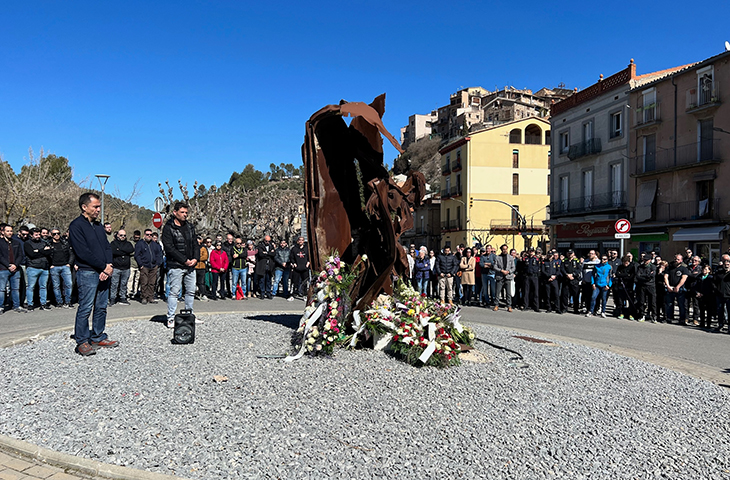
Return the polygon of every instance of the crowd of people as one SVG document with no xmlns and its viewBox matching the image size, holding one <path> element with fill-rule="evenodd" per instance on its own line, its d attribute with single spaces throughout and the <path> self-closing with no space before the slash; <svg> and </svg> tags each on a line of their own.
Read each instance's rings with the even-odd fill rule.
<svg viewBox="0 0 730 480">
<path fill-rule="evenodd" d="M 439 254 L 423 246 L 406 248 L 411 273 L 410 282 L 419 292 L 445 302 L 490 308 L 496 311 L 503 307 L 510 313 L 514 308 L 560 314 L 570 312 L 590 317 L 595 315 L 606 317 L 609 296 L 613 301 L 612 315 L 621 319 L 693 325 L 709 329 L 716 323 L 715 330 L 720 332 L 727 323 L 730 310 L 730 248 L 715 268 L 688 249 L 666 261 L 654 252 L 646 252 L 636 260 L 630 252 L 620 259 L 617 250 L 609 250 L 602 255 L 592 249 L 579 258 L 572 249 L 562 253 L 554 249 L 543 254 L 541 248 L 532 248 L 520 253 L 504 244 L 496 251 L 491 245 L 471 248 L 459 245 L 453 253 L 448 245 Z"/>
</svg>

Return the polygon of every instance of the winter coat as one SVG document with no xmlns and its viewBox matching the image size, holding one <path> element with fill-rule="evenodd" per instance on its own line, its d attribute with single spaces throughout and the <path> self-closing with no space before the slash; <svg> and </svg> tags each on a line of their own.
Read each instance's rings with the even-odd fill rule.
<svg viewBox="0 0 730 480">
<path fill-rule="evenodd" d="M 50 241 L 50 245 L 52 250 L 51 257 L 51 265 L 54 266 L 74 265 L 74 253 L 68 241 L 63 237 L 57 242 Z"/>
<path fill-rule="evenodd" d="M 437 276 L 443 274 L 445 275 L 450 274 L 454 277 L 458 271 L 459 267 L 459 263 L 456 258 L 454 254 L 439 254 L 436 262 L 434 270 Z"/>
<path fill-rule="evenodd" d="M 222 250 L 214 249 L 210 254 L 209 260 L 212 272 L 222 273 L 226 271 L 229 264 L 229 260 L 226 252 Z"/>
<path fill-rule="evenodd" d="M 420 257 L 415 259 L 414 264 L 415 273 L 414 276 L 415 280 L 421 280 L 430 278 L 430 261 L 428 257 L 420 258 Z"/>
<path fill-rule="evenodd" d="M 726 271 L 720 268 L 714 275 L 714 282 L 716 293 L 718 298 L 726 300 L 730 299 L 730 272 Z"/>
<path fill-rule="evenodd" d="M 269 242 L 261 241 L 257 247 L 256 259 L 255 274 L 258 275 L 262 275 L 273 272 L 274 268 L 274 256 L 276 248 L 273 242 Z"/>
<path fill-rule="evenodd" d="M 0 270 L 9 270 L 10 262 L 10 257 L 9 252 L 11 247 L 12 248 L 14 260 L 13 264 L 20 268 L 25 262 L 24 246 L 22 241 L 15 237 L 11 237 L 10 244 L 4 237 L 0 237 Z"/>
<path fill-rule="evenodd" d="M 75 255 L 75 265 L 81 270 L 93 270 L 100 273 L 106 268 L 106 265 L 112 263 L 112 257 L 110 245 L 107 239 L 106 233 L 103 227 L 98 221 L 92 222 L 82 215 L 72 221 L 69 227 L 69 240 Z"/>
<path fill-rule="evenodd" d="M 485 274 L 490 276 L 494 276 L 495 272 L 494 265 L 496 261 L 496 255 L 493 253 L 489 254 L 484 254 L 480 256 L 480 265 L 482 270 L 482 274 Z M 491 264 L 491 267 L 488 267 L 487 264 Z"/>
<path fill-rule="evenodd" d="M 27 260 L 26 267 L 39 269 L 48 270 L 50 266 L 50 257 L 52 252 L 50 246 L 45 241 L 41 240 L 36 241 L 31 238 L 24 243 L 24 252 Z"/>
<path fill-rule="evenodd" d="M 112 251 L 112 265 L 114 269 L 126 270 L 130 269 L 130 259 L 133 254 L 134 256 L 134 247 L 131 242 L 125 240 L 115 239 L 110 244 Z"/>
<path fill-rule="evenodd" d="M 144 267 L 150 269 L 161 265 L 163 260 L 162 250 L 159 244 L 153 241 L 148 242 L 144 240 L 140 240 L 135 247 L 135 258 L 140 268 Z"/>
<path fill-rule="evenodd" d="M 656 266 L 650 263 L 642 263 L 637 267 L 636 272 L 635 278 L 637 286 L 642 287 L 646 287 L 651 289 L 655 288 L 656 282 Z"/>
<path fill-rule="evenodd" d="M 200 255 L 199 260 L 195 268 L 197 270 L 205 270 L 207 267 L 207 262 L 209 258 L 209 253 L 207 247 L 204 245 L 200 245 Z"/>
<path fill-rule="evenodd" d="M 290 268 L 289 262 L 291 250 L 289 247 L 282 248 L 280 247 L 275 250 L 274 257 L 275 265 L 275 269 L 280 270 L 284 270 Z M 286 264 L 286 266 L 283 265 Z"/>
<path fill-rule="evenodd" d="M 460 265 L 460 269 L 462 273 L 461 281 L 462 285 L 475 285 L 475 269 L 476 261 L 474 257 L 468 257 L 464 256 L 461 260 Z"/>
<path fill-rule="evenodd" d="M 235 241 L 229 243 L 227 240 L 222 242 L 222 250 L 227 254 L 229 261 L 229 268 L 232 268 L 233 258 L 233 251 L 235 247 Z"/>
<path fill-rule="evenodd" d="M 191 223 L 187 220 L 184 225 L 178 226 L 175 222 L 174 216 L 164 225 L 162 233 L 162 243 L 164 248 L 166 259 L 168 269 L 188 269 L 193 268 L 184 264 L 188 260 L 192 260 L 199 261 L 200 255 L 199 245 L 197 243 L 195 230 Z"/>
<path fill-rule="evenodd" d="M 246 257 L 246 252 L 245 247 L 235 247 L 235 245 L 230 256 L 230 266 L 232 269 L 241 270 L 247 268 Z M 235 254 L 238 257 L 234 257 Z"/>
</svg>

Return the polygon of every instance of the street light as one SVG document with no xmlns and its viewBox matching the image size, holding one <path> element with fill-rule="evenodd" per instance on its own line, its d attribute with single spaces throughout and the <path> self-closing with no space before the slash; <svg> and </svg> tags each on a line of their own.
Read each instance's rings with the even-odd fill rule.
<svg viewBox="0 0 730 480">
<path fill-rule="evenodd" d="M 95 174 L 96 178 L 99 180 L 101 187 L 101 223 L 104 224 L 104 193 L 105 185 L 108 180 L 110 176 L 105 174 Z"/>
</svg>

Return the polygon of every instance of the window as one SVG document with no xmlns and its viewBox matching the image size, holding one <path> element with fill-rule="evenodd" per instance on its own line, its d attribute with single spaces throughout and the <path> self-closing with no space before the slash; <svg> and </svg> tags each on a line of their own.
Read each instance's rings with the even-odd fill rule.
<svg viewBox="0 0 730 480">
<path fill-rule="evenodd" d="M 560 140 L 559 151 L 562 154 L 567 154 L 569 150 L 570 147 L 569 132 L 567 131 L 563 132 L 561 132 L 559 136 Z"/>
<path fill-rule="evenodd" d="M 657 119 L 656 112 L 656 88 L 651 88 L 642 92 L 638 115 L 639 123 L 647 123 L 655 121 Z"/>
<path fill-rule="evenodd" d="M 565 211 L 568 209 L 569 197 L 569 176 L 561 176 L 559 184 L 560 211 Z"/>
<path fill-rule="evenodd" d="M 583 124 L 583 142 L 587 142 L 593 139 L 593 123 L 594 122 L 590 121 Z"/>
<path fill-rule="evenodd" d="M 547 176 L 547 193 L 548 197 L 550 195 L 551 187 L 551 176 L 549 173 Z"/>
<path fill-rule="evenodd" d="M 513 174 L 512 185 L 512 194 L 515 195 L 519 195 L 519 174 Z"/>
<path fill-rule="evenodd" d="M 582 172 L 583 201 L 583 207 L 587 209 L 592 208 L 593 198 L 593 170 L 586 170 Z"/>
<path fill-rule="evenodd" d="M 519 150 L 515 149 L 514 148 L 512 156 L 512 160 L 513 168 L 519 168 Z"/>
<path fill-rule="evenodd" d="M 461 206 L 457 206 L 456 213 L 456 221 L 457 227 L 460 231 L 461 227 Z"/>
<path fill-rule="evenodd" d="M 446 190 L 447 196 L 450 192 L 451 188 L 451 178 L 452 177 L 448 176 L 446 178 Z"/>
<path fill-rule="evenodd" d="M 519 129 L 514 129 L 510 131 L 509 138 L 509 143 L 514 144 L 518 144 L 522 143 L 522 131 Z"/>
<path fill-rule="evenodd" d="M 459 148 L 456 152 L 456 162 L 459 163 L 461 162 L 461 151 Z"/>
<path fill-rule="evenodd" d="M 713 160 L 713 131 L 714 123 L 713 118 L 698 121 L 698 162 Z"/>
<path fill-rule="evenodd" d="M 511 225 L 514 226 L 520 227 L 519 207 L 518 205 L 513 205 L 512 213 L 511 218 Z"/>
<path fill-rule="evenodd" d="M 714 66 L 709 66 L 698 71 L 698 107 L 716 101 L 717 96 L 713 80 L 714 74 Z"/>
<path fill-rule="evenodd" d="M 656 170 L 656 134 L 652 134 L 643 137 L 644 165 L 644 172 L 647 172 Z"/>
<path fill-rule="evenodd" d="M 622 136 L 622 112 L 615 112 L 610 115 L 610 138 L 616 138 Z"/>
<path fill-rule="evenodd" d="M 704 181 L 700 181 L 696 183 L 697 192 L 698 208 L 697 218 L 711 218 L 713 213 L 714 180 L 706 180 Z"/>
<path fill-rule="evenodd" d="M 621 206 L 623 203 L 623 191 L 622 184 L 621 167 L 622 167 L 621 163 L 615 163 L 610 166 L 610 174 L 612 202 L 612 206 Z"/>
</svg>

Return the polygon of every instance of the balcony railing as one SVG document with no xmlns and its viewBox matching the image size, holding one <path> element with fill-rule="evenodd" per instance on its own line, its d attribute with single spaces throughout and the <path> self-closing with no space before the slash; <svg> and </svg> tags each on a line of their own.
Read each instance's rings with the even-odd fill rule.
<svg viewBox="0 0 730 480">
<path fill-rule="evenodd" d="M 451 172 L 457 172 L 462 170 L 462 166 L 460 161 L 458 161 L 454 162 Z"/>
<path fill-rule="evenodd" d="M 706 106 L 720 103 L 719 82 L 713 81 L 704 84 L 698 88 L 694 88 L 687 91 L 686 106 L 686 111 L 691 111 L 697 109 L 701 109 Z"/>
<path fill-rule="evenodd" d="M 451 186 L 450 196 L 453 197 L 457 197 L 462 195 L 462 190 L 461 186 L 453 186 L 452 188 Z"/>
<path fill-rule="evenodd" d="M 601 138 L 594 138 L 577 144 L 571 145 L 568 154 L 568 159 L 573 160 L 586 156 L 597 154 L 602 151 L 601 142 Z"/>
<path fill-rule="evenodd" d="M 542 143 L 542 136 L 540 135 L 525 135 L 525 139 L 524 144 L 541 145 Z"/>
<path fill-rule="evenodd" d="M 625 208 L 627 204 L 625 191 L 611 192 L 580 197 L 576 197 L 565 200 L 559 200 L 550 203 L 550 213 L 551 217 L 566 215 Z"/>
<path fill-rule="evenodd" d="M 720 198 L 716 198 L 703 201 L 671 202 L 669 203 L 657 202 L 654 219 L 657 221 L 681 221 L 704 220 L 720 220 Z"/>
<path fill-rule="evenodd" d="M 447 199 L 451 197 L 450 190 L 451 189 L 445 189 L 441 191 L 441 198 L 443 199 Z"/>
<path fill-rule="evenodd" d="M 457 231 L 462 230 L 462 225 L 461 221 L 457 220 L 449 220 L 447 221 L 442 221 L 441 224 L 442 231 Z"/>
<path fill-rule="evenodd" d="M 660 105 L 659 101 L 658 101 L 650 105 L 646 105 L 642 107 L 638 107 L 636 113 L 636 119 L 635 126 L 638 127 L 650 124 L 661 121 L 660 110 Z"/>
<path fill-rule="evenodd" d="M 446 164 L 442 166 L 442 175 L 447 175 L 451 173 L 451 169 L 450 162 L 447 162 Z"/>
<path fill-rule="evenodd" d="M 718 146 L 719 139 L 709 139 L 675 148 L 664 149 L 630 158 L 634 168 L 635 174 L 639 175 L 648 173 L 661 171 L 678 167 L 684 167 L 701 162 L 720 161 L 720 149 Z"/>
</svg>

